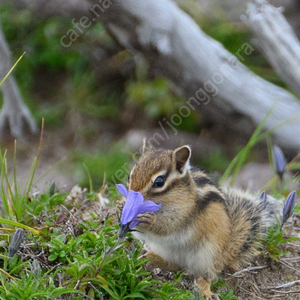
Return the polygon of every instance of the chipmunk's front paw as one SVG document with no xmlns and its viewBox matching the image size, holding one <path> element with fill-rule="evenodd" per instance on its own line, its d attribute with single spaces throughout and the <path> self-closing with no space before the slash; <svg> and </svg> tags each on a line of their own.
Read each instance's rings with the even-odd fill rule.
<svg viewBox="0 0 300 300">
<path fill-rule="evenodd" d="M 156 219 L 156 215 L 153 213 L 143 213 L 145 214 L 141 214 L 137 215 L 136 220 L 140 223 L 139 226 L 146 228 L 148 228 L 152 226 L 155 223 Z"/>
</svg>

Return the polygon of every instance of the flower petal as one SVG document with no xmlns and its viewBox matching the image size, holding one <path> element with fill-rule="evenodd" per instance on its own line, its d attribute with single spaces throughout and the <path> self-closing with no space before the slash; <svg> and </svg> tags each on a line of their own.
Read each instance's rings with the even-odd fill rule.
<svg viewBox="0 0 300 300">
<path fill-rule="evenodd" d="M 285 169 L 286 163 L 286 161 L 283 153 L 281 149 L 281 148 L 276 145 L 274 145 L 273 150 L 273 160 L 275 171 L 280 178 L 282 179 L 282 176 Z"/>
<path fill-rule="evenodd" d="M 143 196 L 140 192 L 135 192 L 137 191 L 130 190 L 128 194 L 127 199 L 132 198 L 134 199 L 135 203 L 136 206 L 138 207 L 142 205 L 144 201 L 144 197 Z"/>
<path fill-rule="evenodd" d="M 283 212 L 283 217 L 282 224 L 283 224 L 292 216 L 294 209 L 297 196 L 297 195 L 296 191 L 292 191 L 288 196 L 284 205 Z"/>
<path fill-rule="evenodd" d="M 137 210 L 135 206 L 135 202 L 133 198 L 128 198 L 130 199 L 127 199 L 124 206 L 122 211 L 121 222 L 122 224 L 126 224 L 132 220 L 133 220 L 136 215 L 136 210 Z"/>
<path fill-rule="evenodd" d="M 137 214 L 142 214 L 148 212 L 153 212 L 159 210 L 161 208 L 161 204 L 157 204 L 150 200 L 148 200 L 144 202 L 139 207 Z M 141 222 L 134 220 L 133 220 L 130 225 L 129 228 L 132 229 Z"/>
<path fill-rule="evenodd" d="M 134 219 L 138 213 L 139 207 L 142 205 L 143 201 L 143 195 L 139 192 L 137 192 L 130 190 L 127 196 L 127 199 L 123 208 L 122 214 L 121 221 L 122 224 L 126 224 L 133 220 L 135 220 Z"/>
<path fill-rule="evenodd" d="M 160 209 L 161 208 L 161 204 L 157 204 L 150 200 L 146 200 L 148 201 L 143 202 L 141 206 L 139 207 L 138 214 L 142 214 L 148 212 L 154 212 Z"/>
<path fill-rule="evenodd" d="M 134 220 L 134 221 L 131 222 L 129 226 L 130 229 L 132 229 L 137 225 L 141 222 L 139 222 Z"/>
<path fill-rule="evenodd" d="M 117 187 L 120 193 L 126 198 L 127 198 L 127 193 L 128 195 L 126 187 L 122 184 L 117 184 Z"/>
</svg>

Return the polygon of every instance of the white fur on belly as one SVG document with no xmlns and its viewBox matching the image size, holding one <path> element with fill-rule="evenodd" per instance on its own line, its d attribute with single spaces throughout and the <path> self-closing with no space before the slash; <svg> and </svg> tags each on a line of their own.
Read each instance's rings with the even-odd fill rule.
<svg viewBox="0 0 300 300">
<path fill-rule="evenodd" d="M 183 231 L 179 233 L 168 236 L 160 236 L 154 235 L 148 232 L 143 233 L 139 232 L 132 233 L 145 244 L 146 249 L 151 251 L 158 255 L 168 262 L 174 263 L 196 276 L 206 275 L 212 268 L 213 264 L 213 260 L 216 254 L 215 249 L 209 240 L 201 241 L 195 246 L 191 247 L 194 233 L 192 229 L 188 229 L 187 231 Z"/>
</svg>

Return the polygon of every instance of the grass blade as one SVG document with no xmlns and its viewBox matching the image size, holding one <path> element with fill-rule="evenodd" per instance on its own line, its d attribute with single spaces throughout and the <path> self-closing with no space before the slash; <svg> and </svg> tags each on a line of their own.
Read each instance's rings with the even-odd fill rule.
<svg viewBox="0 0 300 300">
<path fill-rule="evenodd" d="M 3 155 L 3 157 L 0 152 L 0 154 L 1 168 L 1 196 L 5 212 L 8 217 L 10 215 L 8 199 L 5 190 L 5 185 L 4 180 L 5 182 L 5 175 L 4 177 L 5 171 L 5 164 L 6 150 Z"/>
<path fill-rule="evenodd" d="M 18 222 L 2 218 L 0 218 L 0 223 L 5 224 L 6 224 L 21 228 L 28 230 L 37 235 L 44 236 L 44 234 L 38 230 L 37 230 L 33 228 Z"/>
<path fill-rule="evenodd" d="M 10 74 L 14 69 L 17 65 L 21 59 L 22 59 L 26 52 L 24 52 L 18 59 L 16 62 L 8 72 L 5 76 L 0 83 L 0 88 L 2 85 L 8 77 Z"/>
<path fill-rule="evenodd" d="M 33 181 L 36 171 L 39 159 L 41 152 L 43 138 L 44 126 L 44 119 L 42 119 L 41 130 L 40 139 L 37 156 L 34 160 L 32 165 L 33 167 L 34 168 L 30 168 L 33 170 L 31 176 L 29 175 L 30 178 L 28 187 L 27 188 L 27 192 L 25 189 L 24 191 L 26 194 L 26 200 L 29 196 L 29 195 L 32 185 Z"/>
<path fill-rule="evenodd" d="M 84 164 L 82 164 L 87 173 L 89 181 L 90 191 L 91 192 L 93 192 L 93 185 L 91 176 L 89 171 L 86 165 L 87 164 L 82 163 Z"/>
<path fill-rule="evenodd" d="M 260 123 L 257 127 L 246 145 L 236 156 L 229 165 L 225 172 L 220 181 L 221 184 L 223 184 L 230 174 L 232 172 L 232 176 L 230 180 L 230 186 L 232 186 L 237 175 L 245 161 L 252 147 L 260 140 L 259 136 L 269 116 L 273 110 L 276 104 L 274 104 Z"/>
<path fill-rule="evenodd" d="M 50 167 L 39 177 L 39 179 L 34 182 L 34 185 L 38 184 L 49 172 L 53 170 L 60 164 L 64 161 L 65 161 L 67 157 L 66 156 L 62 158 Z"/>
<path fill-rule="evenodd" d="M 300 115 L 298 115 L 280 123 L 272 128 L 262 132 L 264 126 L 269 116 L 272 112 L 274 108 L 277 104 L 277 101 L 271 108 L 263 119 L 258 126 L 249 140 L 245 147 L 236 155 L 227 168 L 224 173 L 220 181 L 220 185 L 224 184 L 225 180 L 232 174 L 230 181 L 230 186 L 232 186 L 238 173 L 243 165 L 248 155 L 250 150 L 259 142 L 268 137 L 272 133 L 276 130 L 293 121 L 300 118 Z"/>
</svg>

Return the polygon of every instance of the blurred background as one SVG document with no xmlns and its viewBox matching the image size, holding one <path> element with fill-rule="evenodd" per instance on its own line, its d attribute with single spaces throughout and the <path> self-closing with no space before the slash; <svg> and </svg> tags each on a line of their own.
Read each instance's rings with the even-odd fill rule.
<svg viewBox="0 0 300 300">
<path fill-rule="evenodd" d="M 37 1 L 2 1 L 0 3 L 0 14 L 2 29 L 11 51 L 14 63 L 25 50 L 25 55 L 19 63 L 13 73 L 25 104 L 30 110 L 40 129 L 42 117 L 45 121 L 43 145 L 36 176 L 43 188 L 55 181 L 57 187 L 67 192 L 76 184 L 88 188 L 91 180 L 95 191 L 102 186 L 104 172 L 109 183 L 125 182 L 132 162 L 132 154 L 137 152 L 145 136 L 152 136 L 164 118 L 169 119 L 186 100 L 179 97 L 172 91 L 170 84 L 166 79 L 155 77 L 148 71 L 147 64 L 141 57 L 135 57 L 127 50 L 121 47 L 110 34 L 102 23 L 97 22 L 76 37 L 69 47 L 62 47 L 61 39 L 72 26 L 72 20 L 82 17 L 82 2 L 72 1 L 73 5 L 61 4 L 51 1 L 52 5 Z M 179 132 L 162 143 L 162 147 L 171 148 L 187 143 L 193 147 L 193 164 L 200 165 L 203 169 L 217 177 L 222 174 L 235 155 L 248 141 L 241 136 L 225 135 L 215 128 L 214 124 L 202 122 L 201 115 L 195 110 L 175 129 Z M 235 53 L 244 42 L 251 42 L 252 37 L 248 28 L 240 19 L 241 14 L 245 14 L 247 1 L 241 0 L 177 0 L 178 5 L 193 18 L 206 33 L 223 44 L 231 53 Z M 248 157 L 248 162 L 235 185 L 247 189 L 251 180 L 251 189 L 260 188 L 272 175 L 272 170 L 268 164 L 268 152 L 265 142 L 257 145 Z M 18 177 L 21 182 L 25 181 L 33 159 L 38 153 L 39 133 L 32 134 L 24 127 L 24 133 L 17 141 L 17 167 Z M 284 84 L 257 49 L 242 62 L 249 68 L 263 78 L 277 85 L 285 88 Z M 285 8 L 284 14 L 298 36 L 300 35 L 300 2 L 295 0 L 277 1 L 271 3 Z M 7 158 L 12 161 L 14 138 L 7 127 L 0 143 L 1 151 L 8 149 Z M 4 100 L 0 99 L 0 108 Z"/>
</svg>

